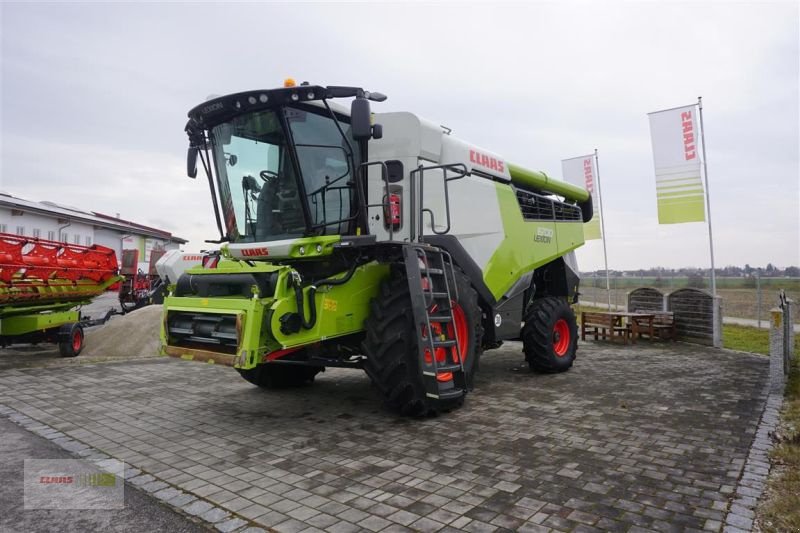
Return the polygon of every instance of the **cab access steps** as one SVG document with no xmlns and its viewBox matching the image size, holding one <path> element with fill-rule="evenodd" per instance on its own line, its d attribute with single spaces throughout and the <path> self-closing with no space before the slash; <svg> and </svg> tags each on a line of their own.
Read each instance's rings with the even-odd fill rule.
<svg viewBox="0 0 800 533">
<path fill-rule="evenodd" d="M 458 301 L 458 296 L 452 259 L 446 251 L 436 247 L 419 243 L 403 246 L 405 268 L 409 286 L 418 345 L 419 363 L 427 397 L 436 400 L 447 400 L 459 398 L 467 392 L 467 382 L 461 354 L 461 343 L 467 340 L 458 338 L 452 302 Z"/>
</svg>

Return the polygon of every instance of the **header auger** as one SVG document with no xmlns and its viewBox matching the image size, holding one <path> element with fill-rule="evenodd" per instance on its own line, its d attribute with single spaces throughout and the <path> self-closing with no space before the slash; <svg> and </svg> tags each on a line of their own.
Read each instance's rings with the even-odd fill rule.
<svg viewBox="0 0 800 533">
<path fill-rule="evenodd" d="M 79 312 L 72 308 L 87 303 L 120 279 L 117 275 L 117 263 L 114 251 L 108 248 L 96 245 L 90 247 L 0 233 L 0 345 L 5 346 L 15 343 L 58 342 L 62 356 L 77 356 L 83 347 L 83 326 L 103 321 L 82 321 Z"/>
<path fill-rule="evenodd" d="M 496 154 L 456 138 L 449 130 L 405 112 L 371 114 L 370 105 L 387 97 L 355 87 L 327 87 L 305 84 L 250 91 L 215 98 L 191 109 L 186 129 L 190 142 L 187 164 L 189 176 L 196 177 L 198 158 L 207 176 L 220 237 L 220 250 L 173 280 L 164 307 L 162 351 L 170 356 L 231 365 L 250 383 L 266 388 L 310 383 L 326 366 L 363 368 L 391 409 L 406 415 L 425 415 L 459 407 L 472 384 L 482 350 L 499 346 L 504 340 L 522 339 L 527 363 L 538 371 L 559 372 L 572 367 L 577 345 L 576 319 L 569 304 L 577 300 L 578 277 L 573 250 L 584 243 L 582 223 L 593 217 L 588 191 L 510 163 Z M 343 97 L 353 98 L 349 110 L 331 101 Z"/>
</svg>

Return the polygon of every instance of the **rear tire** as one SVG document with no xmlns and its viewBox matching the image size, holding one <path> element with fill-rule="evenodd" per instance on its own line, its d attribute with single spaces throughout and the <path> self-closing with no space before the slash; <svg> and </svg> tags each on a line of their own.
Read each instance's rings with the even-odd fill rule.
<svg viewBox="0 0 800 533">
<path fill-rule="evenodd" d="M 289 388 L 309 385 L 313 383 L 317 374 L 323 370 L 323 367 L 282 364 L 280 363 L 265 363 L 248 370 L 236 369 L 247 382 L 262 388 L 269 389 Z"/>
<path fill-rule="evenodd" d="M 77 357 L 81 352 L 84 345 L 84 335 L 83 328 L 79 323 L 63 324 L 59 330 L 59 336 L 60 340 L 58 346 L 61 357 Z"/>
<path fill-rule="evenodd" d="M 575 315 L 565 299 L 556 297 L 546 297 L 533 301 L 525 316 L 525 325 L 522 331 L 522 336 L 525 356 L 531 370 L 549 373 L 563 372 L 571 368 L 576 357 L 578 332 Z"/>
<path fill-rule="evenodd" d="M 382 395 L 386 406 L 391 410 L 405 416 L 427 416 L 455 409 L 463 405 L 465 395 L 447 400 L 427 398 L 419 365 L 417 338 L 420 333 L 415 331 L 408 281 L 403 270 L 399 268 L 393 268 L 390 278 L 382 283 L 379 296 L 371 302 L 371 314 L 365 322 L 366 338 L 362 345 L 366 359 L 364 363 L 365 370 Z M 483 331 L 481 323 L 481 311 L 478 305 L 476 292 L 469 283 L 469 279 L 460 270 L 454 269 L 458 291 L 458 304 L 463 311 L 468 332 L 468 343 L 463 365 L 467 385 L 470 390 L 479 364 Z"/>
</svg>

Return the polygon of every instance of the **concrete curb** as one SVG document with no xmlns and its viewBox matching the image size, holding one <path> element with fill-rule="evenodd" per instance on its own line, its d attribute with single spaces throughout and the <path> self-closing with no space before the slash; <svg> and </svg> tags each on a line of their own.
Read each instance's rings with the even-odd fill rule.
<svg viewBox="0 0 800 533">
<path fill-rule="evenodd" d="M 144 492 L 156 498 L 163 504 L 180 514 L 224 533 L 265 533 L 270 530 L 265 530 L 246 518 L 234 514 L 200 497 L 182 490 L 158 478 L 139 469 L 130 467 L 126 463 L 124 477 L 127 486 Z M 113 473 L 110 464 L 103 464 L 113 458 L 105 453 L 15 410 L 0 403 L 0 415 L 26 430 L 50 441 L 79 458 L 95 461 L 99 469 Z"/>
<path fill-rule="evenodd" d="M 770 356 L 770 377 L 763 390 L 766 400 L 749 453 L 734 492 L 724 523 L 724 533 L 735 533 L 751 531 L 755 524 L 755 511 L 759 500 L 763 495 L 770 470 L 769 454 L 774 444 L 771 436 L 780 422 L 780 412 L 784 398 L 785 380 L 782 357 Z"/>
</svg>

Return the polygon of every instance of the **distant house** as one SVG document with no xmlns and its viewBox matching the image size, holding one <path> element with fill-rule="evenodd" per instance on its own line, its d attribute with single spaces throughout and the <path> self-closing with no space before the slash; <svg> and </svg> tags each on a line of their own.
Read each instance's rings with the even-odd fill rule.
<svg viewBox="0 0 800 533">
<path fill-rule="evenodd" d="M 188 242 L 166 231 L 101 213 L 84 210 L 47 201 L 36 202 L 18 198 L 0 191 L 0 233 L 8 233 L 16 235 L 85 246 L 96 244 L 105 246 L 114 250 L 120 263 L 122 250 L 134 249 L 139 250 L 140 268 L 146 269 L 151 251 L 157 249 L 175 249 Z"/>
</svg>

